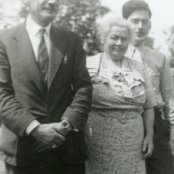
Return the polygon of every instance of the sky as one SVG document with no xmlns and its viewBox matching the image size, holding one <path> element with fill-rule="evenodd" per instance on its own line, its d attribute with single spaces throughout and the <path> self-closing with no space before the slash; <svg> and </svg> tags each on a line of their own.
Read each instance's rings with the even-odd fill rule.
<svg viewBox="0 0 174 174">
<path fill-rule="evenodd" d="M 151 36 L 155 38 L 155 44 L 156 46 L 161 45 L 163 45 L 163 51 L 165 51 L 165 37 L 166 37 L 163 32 L 164 30 L 168 30 L 173 24 L 174 27 L 174 0 L 146 0 L 146 1 L 149 5 L 152 11 L 152 20 L 151 18 L 152 24 L 152 28 L 149 34 Z M 128 0 L 101 0 L 102 5 L 104 5 L 110 8 L 111 12 L 111 13 L 108 15 L 121 17 L 121 11 L 122 5 Z"/>
</svg>

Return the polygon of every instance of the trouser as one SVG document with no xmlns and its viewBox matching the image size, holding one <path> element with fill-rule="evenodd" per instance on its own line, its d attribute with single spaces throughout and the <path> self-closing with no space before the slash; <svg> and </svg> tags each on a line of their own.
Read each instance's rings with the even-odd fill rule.
<svg viewBox="0 0 174 174">
<path fill-rule="evenodd" d="M 172 155 L 171 148 L 169 141 L 170 137 L 170 126 L 169 121 L 162 118 L 162 114 L 156 107 L 155 112 L 154 133 L 154 150 L 151 157 L 149 157 L 146 161 L 147 174 L 174 174 L 174 164 Z"/>
<path fill-rule="evenodd" d="M 6 170 L 6 174 L 84 174 L 85 172 L 85 168 L 84 163 L 76 164 L 64 164 L 60 165 L 60 164 L 56 166 L 45 166 L 29 167 L 25 167 L 13 166 L 6 163 L 5 166 Z"/>
</svg>

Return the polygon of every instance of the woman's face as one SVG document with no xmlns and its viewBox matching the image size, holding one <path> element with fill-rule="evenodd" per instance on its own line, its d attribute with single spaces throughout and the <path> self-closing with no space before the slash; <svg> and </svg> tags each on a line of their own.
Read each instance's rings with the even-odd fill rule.
<svg viewBox="0 0 174 174">
<path fill-rule="evenodd" d="M 104 41 L 104 52 L 110 56 L 113 60 L 118 60 L 123 58 L 125 53 L 126 53 L 128 46 L 130 38 L 129 33 L 127 29 L 128 28 L 117 26 L 113 26 L 110 30 L 110 31 L 106 37 Z"/>
</svg>

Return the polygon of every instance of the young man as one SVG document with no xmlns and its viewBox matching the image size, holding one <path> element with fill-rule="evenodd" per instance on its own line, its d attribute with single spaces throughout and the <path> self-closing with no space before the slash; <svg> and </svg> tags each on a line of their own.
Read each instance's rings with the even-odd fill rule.
<svg viewBox="0 0 174 174">
<path fill-rule="evenodd" d="M 169 137 L 170 127 L 168 119 L 169 119 L 169 102 L 171 89 L 170 80 L 170 69 L 166 58 L 160 53 L 144 45 L 145 40 L 151 27 L 151 21 L 150 21 L 152 13 L 148 5 L 145 1 L 134 0 L 130 0 L 123 5 L 122 9 L 122 13 L 123 17 L 129 21 L 132 26 L 134 33 L 134 37 L 130 46 L 127 53 L 127 56 L 138 61 L 142 62 L 145 66 L 146 69 L 150 74 L 156 100 L 155 114 L 154 135 L 154 150 L 152 156 L 146 160 L 147 174 L 172 174 L 174 173 L 171 149 L 169 142 Z"/>
<path fill-rule="evenodd" d="M 85 63 L 85 55 L 80 38 L 74 33 L 57 29 L 52 23 L 58 11 L 58 0 L 30 0 L 30 5 L 29 14 L 25 23 L 14 28 L 0 32 L 0 108 L 2 123 L 2 128 L 1 147 L 6 168 L 6 174 L 84 174 L 85 149 L 84 144 L 83 129 L 91 104 L 92 87 Z"/>
</svg>

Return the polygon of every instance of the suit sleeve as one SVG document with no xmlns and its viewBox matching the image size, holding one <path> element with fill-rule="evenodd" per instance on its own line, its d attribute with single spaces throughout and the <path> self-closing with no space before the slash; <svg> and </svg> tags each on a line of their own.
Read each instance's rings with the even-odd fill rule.
<svg viewBox="0 0 174 174">
<path fill-rule="evenodd" d="M 67 118 L 73 126 L 80 130 L 82 130 L 86 121 L 88 114 L 90 110 L 92 95 L 92 86 L 91 82 L 86 66 L 86 58 L 85 53 L 82 47 L 82 41 L 78 38 L 77 40 L 76 38 L 76 43 L 74 49 L 75 50 L 74 53 L 75 53 L 73 71 L 73 82 L 74 94 L 73 99 L 70 105 L 68 106 L 63 115 L 63 117 Z"/>
<path fill-rule="evenodd" d="M 163 101 L 164 101 L 164 105 L 165 103 L 163 110 L 164 108 L 164 112 L 167 118 L 169 118 L 169 102 L 171 95 L 171 82 L 170 69 L 168 60 L 164 57 L 163 65 L 161 69 L 160 82 L 160 89 Z"/>
<path fill-rule="evenodd" d="M 23 136 L 25 134 L 26 128 L 30 123 L 31 122 L 35 119 L 29 112 L 15 97 L 15 92 L 13 88 L 13 81 L 11 78 L 10 62 L 9 62 L 7 53 L 7 49 L 5 45 L 1 40 L 0 42 L 0 114 L 2 122 L 7 127 L 12 131 L 19 136 Z"/>
</svg>

